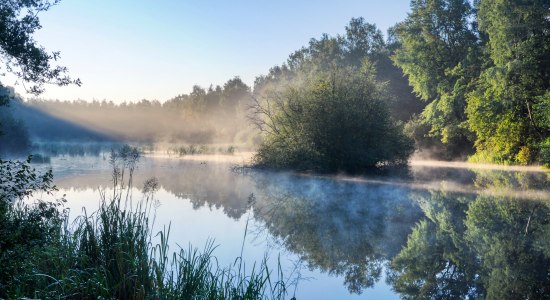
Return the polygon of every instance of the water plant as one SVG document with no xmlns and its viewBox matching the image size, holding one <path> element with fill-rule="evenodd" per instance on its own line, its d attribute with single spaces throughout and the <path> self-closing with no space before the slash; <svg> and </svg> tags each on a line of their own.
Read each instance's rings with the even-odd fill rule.
<svg viewBox="0 0 550 300">
<path fill-rule="evenodd" d="M 15 204 L 5 201 L 0 219 L 4 228 L 8 225 L 19 230 L 11 233 L 4 230 L 0 231 L 0 258 L 4 264 L 0 273 L 0 298 L 129 299 L 283 299 L 287 293 L 280 266 L 274 275 L 265 258 L 248 271 L 242 257 L 237 258 L 234 264 L 224 267 L 219 265 L 214 254 L 216 247 L 213 241 L 209 241 L 201 251 L 191 245 L 186 249 L 170 252 L 169 246 L 170 224 L 158 233 L 153 232 L 155 204 L 155 194 L 159 186 L 157 180 L 151 179 L 145 182 L 139 201 L 134 201 L 131 191 L 133 172 L 139 158 L 139 152 L 131 147 L 125 147 L 111 153 L 110 162 L 113 167 L 113 194 L 104 191 L 100 192 L 100 208 L 91 214 L 86 211 L 69 224 L 68 211 L 57 205 L 41 201 L 31 204 L 22 201 L 26 197 L 30 197 L 35 188 L 51 189 L 51 176 L 46 177 L 46 185 L 31 185 L 18 195 L 19 199 Z M 17 166 L 27 172 L 36 173 L 26 162 Z M 16 260 L 10 259 L 14 253 L 19 253 Z M 33 229 L 25 233 L 25 228 Z"/>
</svg>

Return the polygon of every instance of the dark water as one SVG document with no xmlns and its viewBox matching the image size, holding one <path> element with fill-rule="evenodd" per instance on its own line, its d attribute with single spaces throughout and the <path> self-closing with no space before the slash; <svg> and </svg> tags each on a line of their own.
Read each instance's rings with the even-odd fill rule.
<svg viewBox="0 0 550 300">
<path fill-rule="evenodd" d="M 155 158 L 142 158 L 133 182 L 138 186 L 150 177 L 158 178 L 161 188 L 156 196 L 160 204 L 157 209 L 155 225 L 159 230 L 170 223 L 172 250 L 192 244 L 200 248 L 212 237 L 219 246 L 215 252 L 221 265 L 230 265 L 242 251 L 249 265 L 266 257 L 274 267 L 280 263 L 288 283 L 293 283 L 290 296 L 295 292 L 298 299 L 336 299 L 359 298 L 385 299 L 408 298 L 454 298 L 531 299 L 550 298 L 550 174 L 542 172 L 513 172 L 490 170 L 472 170 L 456 168 L 414 167 L 401 174 L 359 178 L 313 176 L 253 171 L 233 172 L 230 164 Z M 111 179 L 108 163 L 101 156 L 77 158 L 52 158 L 51 164 L 61 194 L 67 194 L 68 205 L 75 217 L 84 206 L 91 210 L 98 205 L 98 187 L 109 188 Z M 140 199 L 137 188 L 133 197 Z"/>
</svg>

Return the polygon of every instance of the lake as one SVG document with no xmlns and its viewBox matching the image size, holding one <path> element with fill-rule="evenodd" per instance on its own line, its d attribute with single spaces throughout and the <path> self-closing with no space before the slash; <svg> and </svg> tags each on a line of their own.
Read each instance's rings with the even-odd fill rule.
<svg viewBox="0 0 550 300">
<path fill-rule="evenodd" d="M 212 239 L 217 246 L 214 253 L 221 266 L 229 266 L 242 254 L 249 269 L 265 257 L 275 273 L 279 265 L 287 282 L 291 284 L 289 299 L 294 293 L 298 299 L 347 299 L 370 298 L 374 299 L 425 298 L 550 298 L 550 174 L 533 168 L 500 169 L 489 166 L 471 169 L 457 163 L 414 162 L 408 170 L 395 173 L 360 177 L 338 176 L 319 176 L 233 168 L 234 164 L 223 159 L 188 159 L 146 156 L 141 158 L 134 176 L 133 202 L 141 199 L 140 189 L 144 181 L 152 177 L 157 178 L 161 188 L 156 194 L 155 231 L 170 227 L 171 251 L 192 245 L 201 249 Z M 72 219 L 81 214 L 84 207 L 89 213 L 98 207 L 101 189 L 108 195 L 111 187 L 111 169 L 104 155 L 94 156 L 53 156 L 50 164 L 36 165 L 40 169 L 52 167 L 59 197 L 65 193 Z"/>
</svg>

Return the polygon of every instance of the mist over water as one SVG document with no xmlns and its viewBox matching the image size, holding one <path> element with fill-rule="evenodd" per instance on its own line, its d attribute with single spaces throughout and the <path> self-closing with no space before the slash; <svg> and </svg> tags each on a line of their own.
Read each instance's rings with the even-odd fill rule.
<svg viewBox="0 0 550 300">
<path fill-rule="evenodd" d="M 150 176 L 157 177 L 161 188 L 156 197 L 159 201 L 155 225 L 161 230 L 163 225 L 171 224 L 172 251 L 190 242 L 199 248 L 210 236 L 220 245 L 216 251 L 221 263 L 227 265 L 239 254 L 244 239 L 244 251 L 250 262 L 261 260 L 265 254 L 275 266 L 279 258 L 289 282 L 297 283 L 296 293 L 298 299 L 367 297 L 381 298 L 454 296 L 459 297 L 482 297 L 516 292 L 536 298 L 548 293 L 547 288 L 550 284 L 547 272 L 550 266 L 550 205 L 549 198 L 550 176 L 545 172 L 508 171 L 489 169 L 471 169 L 442 165 L 412 164 L 407 172 L 364 177 L 320 176 L 275 172 L 245 170 L 241 172 L 232 171 L 232 162 L 217 160 L 194 160 L 156 156 L 142 158 L 135 174 L 134 183 L 137 188 Z M 57 186 L 66 194 L 72 211 L 78 213 L 82 206 L 97 205 L 98 188 L 110 187 L 110 167 L 102 156 L 87 156 L 82 158 L 54 157 L 51 161 Z M 418 282 L 432 282 L 426 286 L 419 286 Z M 135 198 L 140 199 L 136 188 Z"/>
</svg>

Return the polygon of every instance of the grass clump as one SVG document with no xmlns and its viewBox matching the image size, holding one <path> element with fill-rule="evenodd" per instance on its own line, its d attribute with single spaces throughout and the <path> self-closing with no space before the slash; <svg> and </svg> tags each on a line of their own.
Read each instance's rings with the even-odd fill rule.
<svg viewBox="0 0 550 300">
<path fill-rule="evenodd" d="M 192 247 L 174 252 L 169 251 L 170 226 L 157 233 L 152 232 L 154 220 L 155 192 L 159 186 L 155 179 L 148 180 L 143 187 L 141 200 L 132 205 L 132 195 L 128 191 L 132 186 L 132 175 L 139 157 L 134 149 L 124 147 L 118 152 L 113 152 L 110 161 L 113 167 L 114 194 L 100 193 L 100 208 L 90 215 L 86 211 L 72 224 L 68 224 L 68 211 L 59 209 L 62 202 L 52 203 L 39 201 L 33 204 L 24 203 L 24 199 L 37 189 L 53 190 L 50 177 L 36 185 L 28 185 L 29 189 L 8 195 L 2 188 L 0 244 L 0 298 L 117 299 L 283 299 L 286 295 L 286 287 L 279 268 L 275 279 L 265 260 L 247 272 L 242 258 L 238 258 L 232 266 L 220 268 L 214 255 L 215 246 L 211 240 L 202 251 Z M 20 163 L 18 168 L 36 174 L 27 163 Z M 39 177 L 19 172 L 28 182 Z"/>
</svg>

